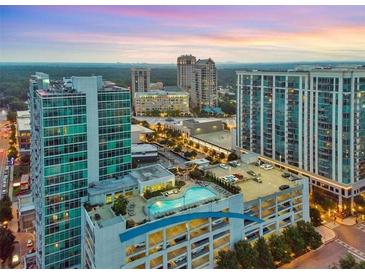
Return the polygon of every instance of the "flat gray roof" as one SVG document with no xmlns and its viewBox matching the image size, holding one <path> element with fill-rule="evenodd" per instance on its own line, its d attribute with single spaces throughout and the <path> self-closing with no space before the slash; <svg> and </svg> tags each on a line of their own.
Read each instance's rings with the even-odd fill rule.
<svg viewBox="0 0 365 274">
<path fill-rule="evenodd" d="M 132 125 L 131 126 L 131 132 L 135 132 L 148 133 L 153 133 L 153 130 L 151 130 L 148 128 L 142 126 L 140 125 L 134 124 Z"/>
<path fill-rule="evenodd" d="M 174 176 L 174 174 L 170 172 L 159 164 L 154 164 L 156 165 L 152 165 L 139 168 L 135 169 L 132 169 L 131 174 L 131 176 L 135 177 L 139 182 L 144 182 L 159 178 L 167 177 L 170 176 Z"/>
<path fill-rule="evenodd" d="M 130 187 L 136 187 L 138 184 L 137 180 L 133 177 L 129 175 L 125 175 L 124 177 L 120 179 L 110 180 L 100 181 L 96 183 L 91 184 L 88 189 L 89 195 L 92 195 L 90 196 L 106 193 L 108 193 L 112 191 L 116 191 L 119 189 L 124 189 Z"/>
<path fill-rule="evenodd" d="M 199 134 L 194 136 L 194 138 L 195 138 L 205 141 L 209 143 L 225 149 L 230 150 L 232 149 L 232 133 L 229 131 L 216 131 L 218 132 L 214 132 L 203 134 Z"/>
<path fill-rule="evenodd" d="M 22 212 L 31 211 L 29 210 L 34 210 L 35 208 L 34 204 L 32 200 L 32 195 L 30 194 L 25 194 L 27 195 L 22 195 L 18 196 L 19 207 L 19 211 Z"/>
</svg>

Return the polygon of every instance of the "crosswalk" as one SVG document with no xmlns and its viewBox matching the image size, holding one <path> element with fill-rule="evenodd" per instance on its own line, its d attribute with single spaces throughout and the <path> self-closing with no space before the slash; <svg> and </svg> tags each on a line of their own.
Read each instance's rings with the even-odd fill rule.
<svg viewBox="0 0 365 274">
<path fill-rule="evenodd" d="M 339 226 L 339 224 L 334 222 L 328 222 L 323 225 L 330 229 L 333 229 Z"/>
<path fill-rule="evenodd" d="M 349 253 L 350 253 L 354 256 L 361 260 L 365 260 L 365 253 L 346 243 L 339 239 L 336 239 L 335 242 L 341 245 L 347 249 Z"/>
<path fill-rule="evenodd" d="M 356 227 L 356 229 L 362 230 L 360 231 L 365 232 L 365 225 L 363 222 L 362 224 L 358 224 L 354 227 Z"/>
</svg>

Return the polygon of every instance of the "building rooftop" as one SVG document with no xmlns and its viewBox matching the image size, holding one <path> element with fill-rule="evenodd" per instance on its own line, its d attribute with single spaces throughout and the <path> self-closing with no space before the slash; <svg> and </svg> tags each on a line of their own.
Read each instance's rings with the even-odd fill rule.
<svg viewBox="0 0 365 274">
<path fill-rule="evenodd" d="M 150 129 L 137 124 L 132 124 L 131 127 L 131 131 L 132 133 L 136 132 L 147 133 L 153 133 L 153 130 L 150 130 Z"/>
<path fill-rule="evenodd" d="M 166 86 L 162 89 L 169 92 L 181 92 L 183 91 L 180 87 L 176 86 Z"/>
<path fill-rule="evenodd" d="M 205 65 L 209 63 L 213 63 L 214 65 L 214 61 L 210 58 L 206 59 L 199 59 L 196 63 L 196 65 Z"/>
<path fill-rule="evenodd" d="M 164 96 L 186 96 L 190 95 L 186 92 L 180 90 L 180 91 L 161 90 L 160 90 L 150 90 L 147 92 L 136 92 L 135 95 L 137 97 L 142 97 L 159 96 L 157 95 Z"/>
<path fill-rule="evenodd" d="M 17 126 L 19 131 L 30 131 L 31 127 L 30 126 L 30 112 L 28 111 L 18 111 L 17 114 Z"/>
<path fill-rule="evenodd" d="M 15 112 L 17 113 L 17 118 L 30 118 L 30 111 L 28 110 L 24 110 L 26 111 L 19 111 Z"/>
<path fill-rule="evenodd" d="M 125 176 L 119 179 L 114 179 L 101 181 L 94 183 L 90 184 L 88 191 L 90 196 L 97 195 L 120 189 L 124 189 L 130 187 L 136 187 L 138 184 L 137 179 L 130 175 L 125 175 Z"/>
<path fill-rule="evenodd" d="M 137 179 L 140 183 L 143 182 L 149 181 L 154 179 L 166 177 L 170 176 L 174 176 L 174 174 L 169 171 L 161 166 L 160 164 L 155 164 L 157 165 L 152 165 L 139 168 L 135 169 L 132 169 L 131 173 L 131 177 L 132 176 Z"/>
<path fill-rule="evenodd" d="M 249 164 L 241 163 L 241 166 L 235 167 L 228 166 L 228 169 L 225 169 L 219 166 L 209 169 L 209 170 L 218 177 L 221 177 L 232 174 L 240 174 L 244 176 L 244 177 L 249 179 L 237 184 L 240 187 L 244 197 L 244 201 L 247 202 L 262 197 L 273 194 L 277 192 L 280 192 L 279 187 L 282 185 L 289 185 L 289 187 L 295 187 L 301 184 L 301 180 L 295 181 L 291 181 L 287 178 L 283 178 L 282 175 L 284 171 L 279 169 L 275 167 L 270 170 L 266 170 L 253 164 Z M 252 170 L 257 174 L 261 174 L 262 183 L 259 183 L 254 180 L 252 176 L 247 173 L 248 170 Z M 294 175 L 298 178 L 300 176 Z"/>
<path fill-rule="evenodd" d="M 365 71 L 365 67 L 360 65 L 340 66 L 330 66 L 324 67 L 319 66 L 303 65 L 304 66 L 299 66 L 293 69 L 285 70 L 244 70 L 238 71 L 235 73 L 240 74 L 278 74 L 276 75 L 285 74 L 302 75 L 302 74 L 311 72 L 316 73 L 338 73 L 355 72 L 359 72 L 364 73 Z"/>
<path fill-rule="evenodd" d="M 231 150 L 232 148 L 232 133 L 229 131 L 223 130 L 225 131 L 220 131 L 212 132 L 204 134 L 198 134 L 193 137 L 216 146 L 227 150 Z"/>
<path fill-rule="evenodd" d="M 35 208 L 32 198 L 32 196 L 31 194 L 27 194 L 25 195 L 19 195 L 18 198 L 18 209 L 20 213 L 28 211 L 34 210 Z"/>
<path fill-rule="evenodd" d="M 133 153 L 134 153 L 150 151 L 156 151 L 157 153 L 157 147 L 155 145 L 149 144 L 132 144 L 131 150 L 133 155 Z"/>
<path fill-rule="evenodd" d="M 120 223 L 123 219 L 124 218 L 120 216 L 116 216 L 111 208 L 111 205 L 104 205 L 102 206 L 96 206 L 91 209 L 88 213 L 90 218 L 94 224 L 94 225 L 98 225 L 100 227 L 106 227 L 106 226 L 115 224 Z"/>
</svg>

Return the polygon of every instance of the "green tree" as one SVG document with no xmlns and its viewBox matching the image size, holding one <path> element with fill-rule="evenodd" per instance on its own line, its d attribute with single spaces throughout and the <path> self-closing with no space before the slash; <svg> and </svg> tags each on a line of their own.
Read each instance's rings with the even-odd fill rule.
<svg viewBox="0 0 365 274">
<path fill-rule="evenodd" d="M 319 227 L 322 223 L 321 215 L 319 210 L 314 207 L 310 207 L 310 216 L 312 224 L 317 227 L 318 225 Z"/>
<path fill-rule="evenodd" d="M 257 252 L 247 240 L 242 240 L 238 242 L 234 244 L 234 246 L 237 258 L 237 260 L 242 268 L 245 269 L 252 269 L 256 266 L 258 258 L 258 254 Z"/>
<path fill-rule="evenodd" d="M 112 209 L 115 213 L 117 215 L 125 215 L 126 213 L 126 209 L 128 202 L 126 198 L 122 195 L 121 195 L 117 198 L 116 198 L 112 207 Z"/>
<path fill-rule="evenodd" d="M 290 245 L 291 249 L 297 257 L 305 253 L 307 245 L 304 240 L 297 227 L 293 226 L 290 226 L 284 230 L 283 235 L 286 242 Z"/>
<path fill-rule="evenodd" d="M 142 121 L 142 126 L 148 128 L 150 128 L 150 126 L 148 122 L 146 121 Z"/>
<path fill-rule="evenodd" d="M 348 253 L 344 257 L 339 260 L 339 265 L 341 269 L 352 269 L 357 268 L 357 264 L 356 260 L 353 255 L 352 255 Z"/>
<path fill-rule="evenodd" d="M 17 115 L 15 111 L 8 111 L 7 116 L 7 120 L 13 123 L 17 120 L 16 119 Z"/>
<path fill-rule="evenodd" d="M 311 249 L 317 249 L 318 247 L 322 245 L 321 235 L 316 231 L 313 225 L 309 222 L 299 221 L 296 226 L 304 241 Z"/>
<path fill-rule="evenodd" d="M 5 195 L 7 196 L 3 196 L 3 197 L 0 201 L 0 222 L 8 221 L 12 220 L 13 216 L 12 214 L 12 210 L 11 206 L 12 204 L 10 200 L 9 196 Z"/>
<path fill-rule="evenodd" d="M 266 269 L 270 269 L 274 268 L 274 262 L 273 257 L 271 253 L 268 245 L 265 239 L 266 238 L 261 237 L 255 242 L 254 247 L 258 254 L 257 267 L 258 268 Z"/>
<path fill-rule="evenodd" d="M 271 253 L 275 262 L 279 262 L 280 264 L 289 263 L 291 260 L 291 253 L 292 253 L 290 245 L 286 242 L 283 236 L 283 235 L 274 234 L 269 238 L 268 242 Z"/>
<path fill-rule="evenodd" d="M 229 154 L 227 158 L 228 158 L 228 161 L 233 161 L 238 159 L 238 157 L 236 153 L 233 152 Z"/>
<path fill-rule="evenodd" d="M 182 146 L 181 145 L 177 145 L 173 150 L 178 153 L 182 151 Z"/>
<path fill-rule="evenodd" d="M 189 172 L 189 176 L 193 179 L 200 180 L 203 178 L 204 174 L 204 172 L 198 169 L 195 169 Z"/>
<path fill-rule="evenodd" d="M 11 145 L 9 148 L 8 153 L 8 159 L 13 158 L 15 159 L 15 157 L 16 159 L 18 154 L 17 150 L 15 146 Z"/>
<path fill-rule="evenodd" d="M 236 253 L 233 251 L 224 251 L 222 250 L 218 252 L 217 261 L 216 261 L 218 270 L 219 269 L 239 269 L 240 267 L 236 257 Z"/>
<path fill-rule="evenodd" d="M 6 229 L 2 227 L 0 227 L 0 258 L 4 264 L 6 260 L 11 256 L 14 249 L 14 245 L 15 237 L 9 229 Z"/>
<path fill-rule="evenodd" d="M 361 269 L 365 269 L 365 261 L 362 261 L 358 263 L 358 267 L 356 268 Z"/>
</svg>

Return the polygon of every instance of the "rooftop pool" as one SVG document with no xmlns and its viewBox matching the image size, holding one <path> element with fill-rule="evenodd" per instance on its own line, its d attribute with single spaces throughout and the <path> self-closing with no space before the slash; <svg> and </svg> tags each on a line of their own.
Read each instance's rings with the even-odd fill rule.
<svg viewBox="0 0 365 274">
<path fill-rule="evenodd" d="M 154 215 L 162 213 L 176 209 L 185 206 L 207 199 L 212 198 L 218 197 L 218 195 L 207 187 L 203 187 L 195 186 L 197 187 L 192 187 L 186 190 L 183 196 L 175 199 L 165 199 L 159 200 L 154 202 L 148 206 L 148 211 L 150 215 Z"/>
</svg>

